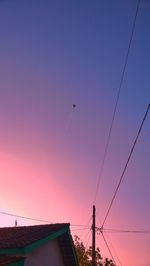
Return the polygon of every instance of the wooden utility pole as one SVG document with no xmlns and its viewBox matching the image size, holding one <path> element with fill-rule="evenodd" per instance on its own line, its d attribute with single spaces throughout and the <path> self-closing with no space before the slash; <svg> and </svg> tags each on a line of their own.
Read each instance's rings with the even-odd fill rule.
<svg viewBox="0 0 150 266">
<path fill-rule="evenodd" d="M 92 266 L 96 266 L 96 258 L 95 243 L 95 205 L 93 205 L 93 216 L 92 231 Z"/>
</svg>

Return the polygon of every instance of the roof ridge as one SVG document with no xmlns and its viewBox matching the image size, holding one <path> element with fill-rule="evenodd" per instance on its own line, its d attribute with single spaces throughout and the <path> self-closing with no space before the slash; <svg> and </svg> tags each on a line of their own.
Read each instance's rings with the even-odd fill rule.
<svg viewBox="0 0 150 266">
<path fill-rule="evenodd" d="M 17 231 L 17 228 L 22 228 L 37 227 L 42 227 L 46 226 L 44 227 L 48 226 L 46 227 L 51 226 L 51 227 L 54 226 L 60 226 L 58 225 L 63 226 L 70 226 L 70 223 L 52 223 L 50 224 L 39 224 L 31 225 L 27 225 L 15 226 L 17 227 L 14 226 L 0 227 L 0 231 L 2 229 L 7 229 L 12 228 L 10 229 L 14 228 L 14 231 L 16 229 Z"/>
</svg>

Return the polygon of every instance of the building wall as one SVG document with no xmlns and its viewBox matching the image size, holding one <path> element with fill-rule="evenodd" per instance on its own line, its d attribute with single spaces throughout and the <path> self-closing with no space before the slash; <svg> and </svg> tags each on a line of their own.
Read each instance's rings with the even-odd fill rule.
<svg viewBox="0 0 150 266">
<path fill-rule="evenodd" d="M 14 263 L 9 264 L 9 266 L 24 266 L 24 260 L 21 260 L 23 261 L 19 261 Z M 8 264 L 7 263 L 7 265 L 8 265 Z"/>
<path fill-rule="evenodd" d="M 53 240 L 48 243 L 36 249 L 30 253 L 26 255 L 26 257 L 24 265 L 27 266 L 64 266 L 64 265 L 61 253 L 58 245 L 57 240 Z"/>
</svg>

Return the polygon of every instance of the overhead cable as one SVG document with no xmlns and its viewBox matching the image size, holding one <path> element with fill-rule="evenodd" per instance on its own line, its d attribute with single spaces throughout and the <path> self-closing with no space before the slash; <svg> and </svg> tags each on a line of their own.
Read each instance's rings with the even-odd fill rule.
<svg viewBox="0 0 150 266">
<path fill-rule="evenodd" d="M 91 215 L 88 221 L 85 226 L 86 229 L 88 227 L 91 228 L 90 224 L 92 219 L 92 217 Z M 86 238 L 82 236 L 84 236 L 84 231 L 82 231 L 82 233 L 80 235 L 80 239 L 84 238 Z"/>
<path fill-rule="evenodd" d="M 45 223 L 55 223 L 49 220 L 38 219 L 36 218 L 24 216 L 8 212 L 0 211 L 0 214 L 14 217 L 23 219 L 35 221 Z M 70 224 L 70 226 L 75 227 L 83 227 L 83 229 L 85 228 L 86 230 L 87 226 L 86 225 L 80 224 L 79 225 L 75 224 Z M 88 229 L 90 228 L 89 226 Z"/>
<path fill-rule="evenodd" d="M 105 147 L 102 161 L 99 174 L 98 177 L 96 188 L 94 196 L 94 199 L 93 204 L 95 204 L 97 197 L 99 189 L 100 181 L 102 177 L 104 167 L 107 155 L 110 142 L 112 130 L 114 123 L 118 106 L 119 98 L 120 98 L 120 94 L 124 79 L 126 69 L 129 57 L 129 55 L 133 38 L 133 37 L 135 30 L 136 23 L 139 10 L 141 0 L 138 0 L 137 3 L 135 14 L 132 27 L 131 33 L 127 50 L 123 67 L 121 75 L 121 77 L 119 85 L 116 99 L 113 112 L 112 119 L 111 121 L 109 130 L 107 138 Z"/>
<path fill-rule="evenodd" d="M 114 257 L 109 246 L 107 241 L 103 233 L 102 232 L 102 236 L 104 241 L 106 245 L 110 255 L 114 264 L 117 266 L 116 262 L 115 261 Z"/>
<path fill-rule="evenodd" d="M 90 238 L 91 232 L 91 228 L 87 234 L 87 240 L 85 246 L 85 247 L 87 250 L 88 246 Z"/>
<path fill-rule="evenodd" d="M 89 227 L 85 227 L 85 228 L 71 229 L 71 231 L 80 231 L 89 230 L 90 228 Z"/>
<path fill-rule="evenodd" d="M 120 178 L 117 186 L 111 201 L 105 216 L 104 220 L 102 224 L 102 228 L 103 227 L 109 214 L 115 199 L 118 191 L 120 187 L 122 181 L 127 168 L 132 155 L 138 139 L 144 123 L 148 114 L 150 107 L 150 102 L 147 108 L 141 124 L 136 137 L 133 143 L 131 150 L 127 159 L 127 161 L 123 170 L 122 174 Z"/>
<path fill-rule="evenodd" d="M 20 215 L 7 212 L 0 211 L 0 214 L 11 216 L 13 217 L 25 219 L 35 221 L 47 223 L 54 223 L 51 221 L 45 220 L 29 217 Z"/>
<path fill-rule="evenodd" d="M 150 230 L 129 230 L 115 229 L 108 229 L 104 228 L 103 231 L 103 232 L 112 233 L 126 233 L 141 234 L 150 234 Z"/>
<path fill-rule="evenodd" d="M 108 235 L 105 231 L 105 235 L 107 236 L 107 241 L 109 241 L 109 246 L 110 244 L 112 251 L 113 249 L 113 254 L 114 254 L 117 260 L 120 265 L 121 266 L 122 266 L 122 263 L 119 257 L 118 258 L 118 253 L 116 252 L 116 248 L 115 250 L 113 243 L 112 245 L 112 242 L 108 236 Z"/>
</svg>

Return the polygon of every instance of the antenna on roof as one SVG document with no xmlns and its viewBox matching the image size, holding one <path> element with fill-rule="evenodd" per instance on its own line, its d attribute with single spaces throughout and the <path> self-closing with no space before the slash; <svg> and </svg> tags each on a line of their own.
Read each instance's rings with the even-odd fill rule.
<svg viewBox="0 0 150 266">
<path fill-rule="evenodd" d="M 15 226 L 16 228 L 18 224 L 17 223 L 17 218 L 15 221 Z"/>
</svg>

